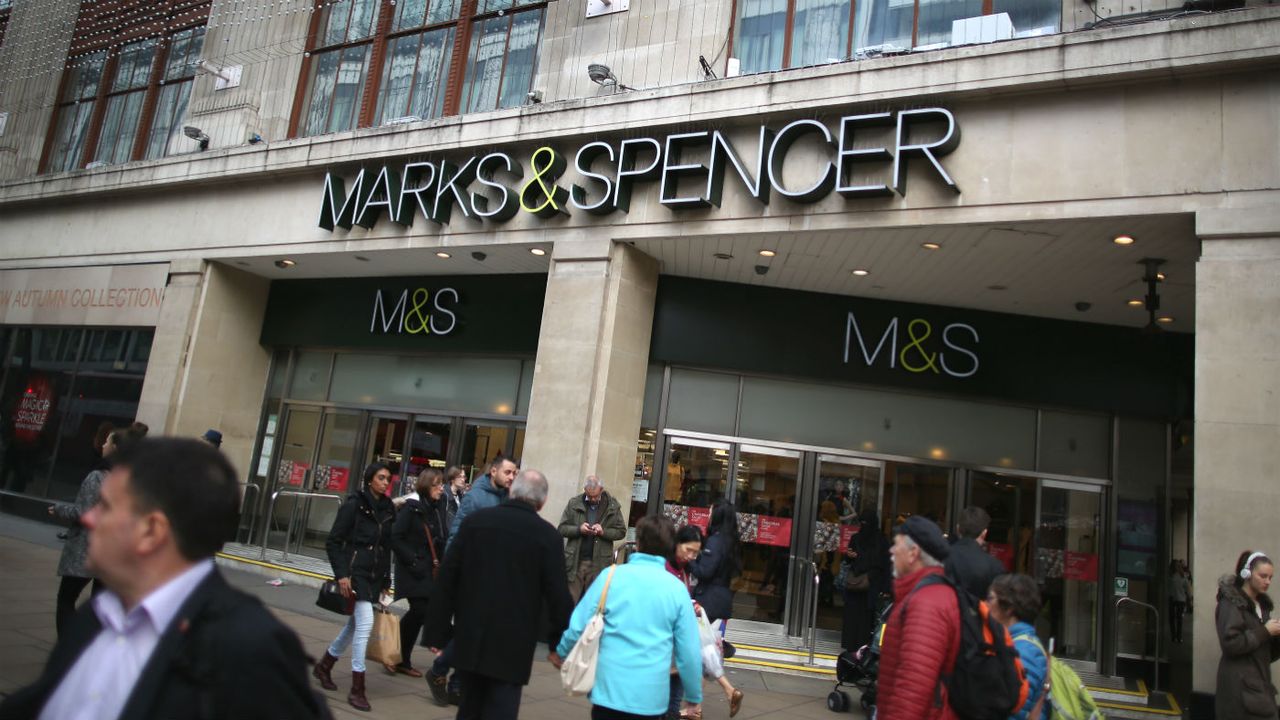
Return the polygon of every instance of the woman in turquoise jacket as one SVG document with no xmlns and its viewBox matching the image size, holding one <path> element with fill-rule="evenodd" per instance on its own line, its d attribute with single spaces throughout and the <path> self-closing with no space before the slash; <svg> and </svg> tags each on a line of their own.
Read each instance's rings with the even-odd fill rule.
<svg viewBox="0 0 1280 720">
<path fill-rule="evenodd" d="M 1047 659 L 1044 650 L 1037 637 L 1033 625 L 1041 607 L 1041 598 L 1038 586 L 1033 578 L 1022 574 L 1006 574 L 998 577 L 993 581 L 988 593 L 987 601 L 992 616 L 1007 628 L 1021 659 L 1029 687 L 1028 697 L 1024 705 L 1014 711 L 1009 720 L 1026 720 L 1043 693 L 1047 669 Z"/>
<path fill-rule="evenodd" d="M 664 553 L 674 542 L 674 526 L 666 517 L 645 517 L 636 526 L 637 552 L 630 556 L 627 563 L 599 575 L 578 604 L 555 652 L 561 657 L 567 656 L 595 612 L 606 582 L 610 584 L 605 599 L 604 631 L 600 641 L 595 684 L 590 694 L 593 720 L 622 720 L 635 717 L 657 718 L 667 712 L 669 692 L 669 672 L 673 657 L 685 689 L 684 701 L 700 711 L 702 667 L 700 637 L 686 587 L 666 570 Z"/>
</svg>

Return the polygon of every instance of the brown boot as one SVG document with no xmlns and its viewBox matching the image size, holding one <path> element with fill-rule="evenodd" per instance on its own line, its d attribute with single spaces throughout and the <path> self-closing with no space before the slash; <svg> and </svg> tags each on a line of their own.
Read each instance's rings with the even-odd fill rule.
<svg viewBox="0 0 1280 720">
<path fill-rule="evenodd" d="M 370 711 L 371 707 L 365 695 L 365 672 L 352 672 L 352 685 L 351 690 L 348 696 L 348 701 L 350 705 L 358 710 L 365 711 Z"/>
<path fill-rule="evenodd" d="M 312 671 L 312 675 L 317 679 L 325 690 L 336 690 L 337 686 L 332 679 L 331 675 L 331 671 L 338 658 L 331 655 L 326 651 L 323 658 L 315 664 Z"/>
</svg>

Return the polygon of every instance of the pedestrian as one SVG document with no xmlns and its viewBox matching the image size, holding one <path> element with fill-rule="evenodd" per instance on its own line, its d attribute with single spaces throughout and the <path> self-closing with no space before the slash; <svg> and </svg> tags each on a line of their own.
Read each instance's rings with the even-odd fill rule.
<svg viewBox="0 0 1280 720">
<path fill-rule="evenodd" d="M 373 603 L 378 601 L 381 593 L 390 587 L 391 531 L 395 516 L 392 502 L 385 496 L 391 477 L 391 470 L 385 463 L 375 462 L 366 467 L 361 488 L 349 495 L 338 510 L 326 544 L 327 554 L 342 596 L 355 599 L 354 612 L 312 671 L 325 690 L 337 690 L 330 673 L 340 655 L 351 647 L 352 686 L 348 696 L 349 705 L 365 712 L 371 709 L 365 690 L 365 654 L 373 623 Z"/>
<path fill-rule="evenodd" d="M 510 487 L 518 472 L 518 465 L 509 458 L 498 455 L 494 459 L 489 468 L 488 472 L 477 480 L 463 498 L 451 523 L 449 533 L 450 542 L 457 536 L 462 522 L 469 514 L 477 510 L 497 506 L 507 498 Z"/>
<path fill-rule="evenodd" d="M 957 537 L 952 544 L 945 565 L 946 573 L 975 598 L 980 600 L 986 597 L 991 583 L 997 576 L 1006 573 L 1003 565 L 985 550 L 990 520 L 989 514 L 981 507 L 969 506 L 960 511 L 956 527 Z"/>
<path fill-rule="evenodd" d="M 445 493 L 442 472 L 429 468 L 421 472 L 415 482 L 416 498 L 409 499 L 398 509 L 391 535 L 395 564 L 396 596 L 407 600 L 410 609 L 400 619 L 401 663 L 385 666 L 389 674 L 401 673 L 415 678 L 422 677 L 423 673 L 412 666 L 411 656 L 416 640 L 425 620 L 427 607 L 435 584 L 435 579 L 445 546 L 447 519 L 442 497 Z"/>
<path fill-rule="evenodd" d="M 874 627 L 879 597 L 889 578 L 888 543 L 881 532 L 877 513 L 873 508 L 862 511 L 858 519 L 851 527 L 852 533 L 844 553 L 842 574 L 847 580 L 842 588 L 844 603 L 842 631 L 842 647 L 848 650 L 856 650 L 869 642 Z"/>
<path fill-rule="evenodd" d="M 1171 559 L 1170 568 L 1169 591 L 1169 615 L 1171 638 L 1173 643 L 1182 643 L 1183 618 L 1187 613 L 1189 603 L 1192 596 L 1192 590 L 1185 564 L 1179 559 Z"/>
<path fill-rule="evenodd" d="M 1033 625 L 1041 609 L 1042 601 L 1037 583 L 1033 578 L 1022 574 L 1005 574 L 997 577 L 992 583 L 986 598 L 990 614 L 1007 629 L 1019 654 L 1029 688 L 1028 696 L 1024 704 L 1010 716 L 1010 720 L 1026 720 L 1039 701 L 1044 689 L 1044 683 L 1048 669 L 1048 658 L 1036 635 Z"/>
<path fill-rule="evenodd" d="M 700 529 L 694 525 L 684 525 L 676 533 L 673 547 L 668 551 L 666 559 L 666 569 L 681 582 L 691 596 L 694 581 L 688 567 L 700 554 L 703 543 L 703 536 Z M 718 684 L 724 693 L 730 709 L 729 717 L 737 716 L 745 696 L 742 691 L 734 687 L 721 667 L 718 672 L 711 676 Z M 678 672 L 673 668 L 670 678 L 670 697 L 667 715 L 668 720 L 675 720 L 681 717 L 680 703 L 683 693 L 683 684 Z M 687 709 L 682 717 L 690 717 L 690 713 Z"/>
<path fill-rule="evenodd" d="M 548 628 L 544 638 L 550 648 L 556 648 L 573 608 L 564 571 L 562 540 L 555 527 L 537 515 L 545 504 L 548 491 L 547 479 L 537 470 L 523 470 L 510 484 L 510 497 L 495 507 L 477 510 L 467 518 L 449 544 L 428 609 L 427 641 L 438 648 L 452 643 L 455 675 L 459 676 L 461 694 L 457 720 L 504 720 L 517 717 L 523 687 L 529 680 L 540 627 Z"/>
<path fill-rule="evenodd" d="M 1274 606 L 1267 593 L 1274 574 L 1274 564 L 1264 553 L 1246 550 L 1239 557 L 1235 565 L 1235 573 L 1220 578 L 1215 615 L 1216 627 L 1222 655 L 1218 665 L 1215 702 L 1216 717 L 1236 720 L 1277 719 L 1276 689 L 1272 683 L 1270 666 L 1280 655 L 1280 620 L 1271 617 Z"/>
<path fill-rule="evenodd" d="M 456 466 L 449 466 L 445 473 L 445 490 L 443 498 L 447 515 L 448 522 L 444 528 L 447 534 L 459 509 L 461 502 L 468 489 L 467 476 L 466 472 L 463 468 Z"/>
<path fill-rule="evenodd" d="M 877 720 L 955 720 L 956 716 L 950 705 L 943 679 L 953 672 L 960 641 L 959 607 L 953 590 L 944 583 L 929 584 L 915 590 L 927 576 L 943 574 L 943 564 L 950 549 L 938 526 L 926 518 L 918 515 L 909 517 L 896 530 L 891 550 L 895 603 L 884 630 L 878 678 Z"/>
<path fill-rule="evenodd" d="M 230 587 L 212 558 L 237 531 L 240 499 L 238 473 L 221 453 L 196 439 L 160 438 L 119 445 L 100 489 L 100 501 L 81 518 L 89 534 L 87 567 L 100 578 L 106 589 L 78 611 L 59 639 L 37 681 L 0 701 L 0 718 L 56 718 L 60 720 L 180 718 L 200 717 L 212 720 L 268 720 L 330 717 L 323 701 L 307 684 L 305 655 L 298 637 L 252 596 Z"/>
<path fill-rule="evenodd" d="M 703 608 L 711 622 L 728 619 L 732 613 L 733 592 L 729 584 L 741 571 L 741 563 L 739 555 L 739 533 L 734 505 L 721 498 L 713 506 L 707 530 L 706 540 L 699 555 L 690 565 L 690 572 L 697 580 L 692 596 Z"/>
<path fill-rule="evenodd" d="M 613 564 L 613 543 L 625 537 L 626 529 L 619 502 L 604 489 L 597 476 L 589 475 L 584 482 L 583 493 L 570 498 L 562 514 L 558 530 L 565 539 L 564 560 L 571 594 L 575 603 L 602 570 Z"/>
</svg>

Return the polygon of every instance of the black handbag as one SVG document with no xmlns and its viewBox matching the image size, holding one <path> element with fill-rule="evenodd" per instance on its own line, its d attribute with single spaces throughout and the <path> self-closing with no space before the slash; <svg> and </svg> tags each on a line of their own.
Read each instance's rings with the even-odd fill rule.
<svg viewBox="0 0 1280 720">
<path fill-rule="evenodd" d="M 316 602 L 317 606 L 335 613 L 343 615 L 353 615 L 355 601 L 354 591 L 350 598 L 343 597 L 337 581 L 330 580 L 322 584 Z"/>
</svg>

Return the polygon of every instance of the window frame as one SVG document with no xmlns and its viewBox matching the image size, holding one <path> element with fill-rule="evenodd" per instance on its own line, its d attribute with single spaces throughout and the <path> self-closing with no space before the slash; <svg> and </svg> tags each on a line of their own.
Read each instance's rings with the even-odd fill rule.
<svg viewBox="0 0 1280 720">
<path fill-rule="evenodd" d="M 377 118 L 387 55 L 391 44 L 401 38 L 453 28 L 453 46 L 448 55 L 448 75 L 445 80 L 443 107 L 439 117 L 460 115 L 473 30 L 488 20 L 502 16 L 512 16 L 508 28 L 507 49 L 517 13 L 540 12 L 539 49 L 545 29 L 546 14 L 550 0 L 511 0 L 508 6 L 479 12 L 481 0 L 460 0 L 457 16 L 448 20 L 429 23 L 430 12 L 424 12 L 424 24 L 393 29 L 393 23 L 398 4 L 392 4 L 391 0 L 376 0 L 378 14 L 371 36 L 359 40 L 319 45 L 325 13 L 312 13 L 307 38 L 307 50 L 304 54 L 287 133 L 288 138 L 311 137 L 327 134 L 328 130 L 306 134 L 307 118 L 311 109 L 313 64 L 319 54 L 344 51 L 348 47 L 370 46 L 360 98 L 360 103 L 352 129 L 373 127 Z M 506 50 L 504 50 L 503 80 L 506 76 Z M 417 91 L 411 88 L 410 97 Z M 487 6 L 493 0 L 485 0 Z"/>
<path fill-rule="evenodd" d="M 774 70 L 758 71 L 762 72 L 773 72 L 807 66 L 792 64 L 793 37 L 795 29 L 795 19 L 797 0 L 786 0 L 786 14 L 781 67 Z M 729 38 L 726 59 L 734 57 L 734 50 L 737 39 L 738 11 L 740 0 L 733 0 L 729 23 Z M 858 2 L 868 0 L 847 0 L 849 7 L 849 29 L 847 33 L 845 47 L 845 57 L 852 56 L 852 44 L 854 40 L 854 24 L 856 16 L 856 6 Z M 920 0 L 913 0 L 913 13 L 911 39 L 912 47 L 917 46 L 920 21 Z M 993 14 L 994 0 L 982 0 L 982 12 L 984 16 Z"/>
<path fill-rule="evenodd" d="M 167 83 L 194 82 L 195 74 L 166 80 L 165 74 L 175 35 L 197 28 L 207 27 L 209 4 L 198 3 L 171 9 L 164 22 L 165 27 L 160 37 L 155 39 L 156 47 L 151 58 L 144 85 L 120 90 L 112 90 L 120 67 L 119 59 L 122 50 L 129 45 L 147 40 L 151 29 L 141 25 L 112 28 L 110 36 L 91 42 L 73 42 L 68 54 L 68 60 L 101 51 L 107 53 L 92 101 L 94 105 L 77 162 L 70 169 L 50 168 L 59 123 L 67 110 L 89 100 L 89 96 L 64 100 L 68 80 L 74 71 L 69 68 L 62 73 L 39 165 L 39 173 L 81 170 L 96 160 L 110 99 L 138 92 L 144 93 L 126 162 L 145 160 L 159 95 Z M 86 15 L 83 2 L 77 24 L 77 34 L 94 32 L 94 18 Z"/>
</svg>

